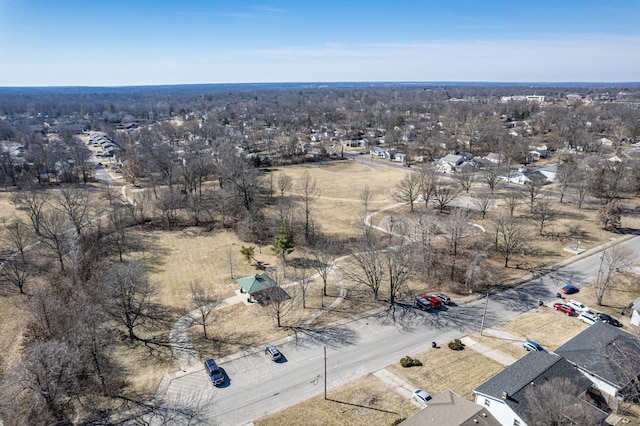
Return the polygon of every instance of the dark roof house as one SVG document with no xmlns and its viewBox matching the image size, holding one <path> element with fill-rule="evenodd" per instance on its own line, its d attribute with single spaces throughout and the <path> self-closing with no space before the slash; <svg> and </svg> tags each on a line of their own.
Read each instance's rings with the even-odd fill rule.
<svg viewBox="0 0 640 426">
<path fill-rule="evenodd" d="M 596 322 L 554 351 L 577 367 L 600 391 L 609 396 L 610 403 L 617 398 L 624 399 L 640 397 L 640 385 L 637 380 L 640 375 L 640 338 L 613 326 L 600 322 Z"/>
<path fill-rule="evenodd" d="M 573 396 L 577 404 L 584 405 L 586 410 L 593 411 L 593 415 L 599 417 L 603 420 L 607 417 L 607 413 L 597 409 L 587 402 L 580 398 L 592 386 L 591 382 L 570 363 L 561 357 L 551 354 L 539 352 L 531 352 L 474 389 L 476 403 L 487 408 L 502 425 L 532 425 L 536 423 L 531 419 L 526 392 L 528 388 L 540 385 L 556 378 L 567 378 L 576 387 L 578 394 Z"/>
</svg>

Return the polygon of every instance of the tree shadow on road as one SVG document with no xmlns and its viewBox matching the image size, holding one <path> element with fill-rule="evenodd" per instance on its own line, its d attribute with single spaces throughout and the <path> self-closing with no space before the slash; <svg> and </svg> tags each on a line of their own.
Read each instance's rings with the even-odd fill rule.
<svg viewBox="0 0 640 426">
<path fill-rule="evenodd" d="M 354 345 L 357 340 L 357 333 L 353 330 L 347 327 L 340 325 L 335 325 L 320 328 L 316 328 L 305 326 L 291 326 L 287 327 L 287 331 L 291 332 L 294 336 L 294 340 L 296 345 L 304 346 L 319 343 L 332 348 Z"/>
</svg>

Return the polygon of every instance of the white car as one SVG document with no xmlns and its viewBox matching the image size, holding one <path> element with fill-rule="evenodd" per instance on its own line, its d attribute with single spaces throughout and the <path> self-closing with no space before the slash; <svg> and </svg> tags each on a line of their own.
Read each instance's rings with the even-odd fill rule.
<svg viewBox="0 0 640 426">
<path fill-rule="evenodd" d="M 567 302 L 565 302 L 565 304 L 571 307 L 578 313 L 586 313 L 591 314 L 591 312 L 590 308 L 583 304 L 575 300 L 571 299 Z"/>
<path fill-rule="evenodd" d="M 432 398 L 426 391 L 419 389 L 418 389 L 413 392 L 413 399 L 420 404 L 424 406 L 428 406 L 428 401 L 432 399 Z"/>
<path fill-rule="evenodd" d="M 578 317 L 578 319 L 590 325 L 594 324 L 594 323 L 598 322 L 598 318 L 594 315 L 589 312 L 582 312 Z"/>
</svg>

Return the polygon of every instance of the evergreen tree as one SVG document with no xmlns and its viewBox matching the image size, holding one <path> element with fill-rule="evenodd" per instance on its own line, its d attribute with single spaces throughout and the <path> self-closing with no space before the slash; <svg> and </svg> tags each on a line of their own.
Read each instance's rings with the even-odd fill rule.
<svg viewBox="0 0 640 426">
<path fill-rule="evenodd" d="M 295 246 L 294 238 L 292 233 L 290 229 L 288 221 L 284 220 L 281 224 L 278 229 L 274 244 L 272 248 L 273 252 L 277 255 L 281 254 L 284 262 L 286 261 L 286 254 L 290 253 L 294 250 Z"/>
</svg>

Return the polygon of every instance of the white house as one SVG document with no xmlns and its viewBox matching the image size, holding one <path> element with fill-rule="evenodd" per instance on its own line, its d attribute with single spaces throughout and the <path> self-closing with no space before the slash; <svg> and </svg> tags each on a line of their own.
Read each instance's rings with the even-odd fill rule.
<svg viewBox="0 0 640 426">
<path fill-rule="evenodd" d="M 393 157 L 392 161 L 404 163 L 406 160 L 406 154 L 402 153 L 396 153 L 392 155 L 394 156 Z"/>
<path fill-rule="evenodd" d="M 590 414 L 596 418 L 607 418 L 607 413 L 597 409 L 584 401 L 581 397 L 592 385 L 590 381 L 577 371 L 571 363 L 561 357 L 551 354 L 540 352 L 531 352 L 526 355 L 483 383 L 474 390 L 476 404 L 483 406 L 503 425 L 515 426 L 536 425 L 528 410 L 527 397 L 527 389 L 554 379 L 568 379 L 575 386 L 576 394 L 572 396 L 576 404 L 582 405 L 589 410 L 595 409 Z"/>
<path fill-rule="evenodd" d="M 370 154 L 381 158 L 389 159 L 391 158 L 391 154 L 386 149 L 378 147 L 375 147 L 370 150 Z"/>
</svg>

